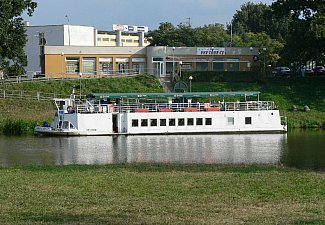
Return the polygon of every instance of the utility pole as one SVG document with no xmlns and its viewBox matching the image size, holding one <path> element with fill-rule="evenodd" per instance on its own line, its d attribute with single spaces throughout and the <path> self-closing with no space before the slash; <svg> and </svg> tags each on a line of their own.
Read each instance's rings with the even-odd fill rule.
<svg viewBox="0 0 325 225">
<path fill-rule="evenodd" d="M 191 27 L 191 18 L 189 17 L 187 18 L 188 22 L 187 22 L 189 27 Z"/>
</svg>

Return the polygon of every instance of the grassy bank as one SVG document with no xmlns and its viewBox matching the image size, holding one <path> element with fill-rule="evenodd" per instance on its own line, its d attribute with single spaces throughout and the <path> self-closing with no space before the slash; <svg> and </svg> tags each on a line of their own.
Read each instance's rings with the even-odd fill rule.
<svg viewBox="0 0 325 225">
<path fill-rule="evenodd" d="M 275 101 L 282 114 L 288 117 L 288 124 L 290 128 L 295 128 L 299 127 L 306 128 L 325 127 L 325 79 L 308 77 L 310 78 L 273 78 L 262 83 L 236 82 L 197 82 L 193 79 L 192 86 L 192 91 L 261 91 L 260 99 Z M 51 121 L 53 105 L 48 102 L 43 102 L 31 101 L 27 99 L 21 100 L 6 100 L 0 99 L 0 132 L 3 131 L 6 124 L 17 123 L 23 127 L 26 127 L 25 131 L 30 130 L 34 124 L 40 123 L 44 120 Z M 82 93 L 87 94 L 93 92 L 162 92 L 163 90 L 156 78 L 152 76 L 140 76 L 129 78 L 105 78 L 93 80 L 82 80 Z M 42 82 L 15 84 L 1 84 L 0 89 L 13 90 L 19 90 L 62 94 L 69 95 L 72 89 L 74 85 L 79 96 L 80 85 L 79 81 L 70 81 L 62 80 L 60 81 Z M 311 112 L 304 112 L 303 109 L 306 104 L 311 108 Z M 290 108 L 294 105 L 298 106 L 298 111 L 293 112 Z M 27 122 L 22 125 L 22 121 Z"/>
<path fill-rule="evenodd" d="M 325 224 L 325 174 L 320 172 L 302 171 L 291 169 L 272 167 L 250 166 L 239 166 L 235 167 L 208 165 L 112 165 L 103 167 L 91 166 L 43 167 L 4 168 L 0 169 L 0 201 L 0 224 L 7 224 Z"/>
<path fill-rule="evenodd" d="M 32 131 L 36 124 L 42 124 L 43 120 L 51 121 L 53 116 L 53 106 L 51 102 L 30 100 L 25 98 L 21 99 L 0 99 L 0 133 L 13 134 L 29 133 Z M 121 77 L 113 78 L 106 78 L 90 80 L 82 80 L 82 94 L 88 94 L 94 92 L 164 92 L 158 80 L 152 76 L 136 76 L 138 77 L 120 78 Z M 19 90 L 35 92 L 62 94 L 68 96 L 71 94 L 73 87 L 75 87 L 77 97 L 80 93 L 80 82 L 77 80 L 58 80 L 60 81 L 38 82 L 32 82 L 17 84 L 4 84 L 0 83 L 0 89 L 9 90 Z"/>
<path fill-rule="evenodd" d="M 289 128 L 314 128 L 325 127 L 325 78 L 303 78 L 299 79 L 293 78 L 273 78 L 263 83 L 253 83 L 243 82 L 239 83 L 233 82 L 222 83 L 212 82 L 192 82 L 193 86 L 191 90 L 196 91 L 206 90 L 204 91 L 261 91 L 260 99 L 274 101 L 280 110 L 281 114 L 287 116 Z M 309 112 L 304 112 L 304 107 L 306 104 L 312 110 Z M 297 111 L 292 111 L 292 105 L 296 105 L 298 109 Z"/>
</svg>

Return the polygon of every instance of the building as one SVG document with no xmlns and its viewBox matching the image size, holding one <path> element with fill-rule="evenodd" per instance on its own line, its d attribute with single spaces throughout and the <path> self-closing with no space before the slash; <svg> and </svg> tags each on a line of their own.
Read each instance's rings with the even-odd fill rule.
<svg viewBox="0 0 325 225">
<path fill-rule="evenodd" d="M 96 77 L 125 74 L 152 74 L 160 77 L 164 77 L 174 75 L 183 71 L 250 71 L 256 62 L 259 49 L 251 47 L 247 48 L 227 47 L 179 47 L 157 46 L 148 46 L 149 42 L 145 40 L 143 28 L 140 32 L 123 33 L 126 30 L 117 30 L 113 32 L 103 31 L 99 31 L 92 27 L 65 25 L 59 25 L 55 26 L 27 26 L 28 42 L 25 49 L 28 57 L 28 64 L 25 70 L 32 74 L 41 73 L 48 77 L 64 77 L 91 76 Z M 131 26 L 123 25 L 125 29 L 137 30 Z"/>
</svg>

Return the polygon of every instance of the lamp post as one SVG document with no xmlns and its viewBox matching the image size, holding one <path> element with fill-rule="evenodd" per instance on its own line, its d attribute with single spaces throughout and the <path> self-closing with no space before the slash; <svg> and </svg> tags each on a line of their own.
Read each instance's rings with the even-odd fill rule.
<svg viewBox="0 0 325 225">
<path fill-rule="evenodd" d="M 63 64 L 64 60 L 64 52 L 61 52 L 61 57 L 62 55 L 61 60 L 61 74 L 62 78 L 61 76 L 62 80 L 64 78 L 63 73 L 63 68 L 64 62 Z"/>
<path fill-rule="evenodd" d="M 180 68 L 180 78 L 182 78 L 182 61 L 179 62 Z"/>
<path fill-rule="evenodd" d="M 189 77 L 190 89 L 190 93 L 192 91 L 191 84 L 191 82 L 193 78 L 192 76 Z"/>
<path fill-rule="evenodd" d="M 211 54 L 211 71 L 213 71 L 213 61 L 214 51 L 214 47 L 210 48 L 212 49 Z"/>
<path fill-rule="evenodd" d="M 263 50 L 263 54 L 264 52 L 263 57 L 263 74 L 265 78 L 266 76 L 266 50 L 267 50 L 264 46 Z"/>
<path fill-rule="evenodd" d="M 173 66 L 172 77 L 174 81 L 175 76 L 174 72 L 175 74 L 175 61 L 174 57 L 175 47 L 172 47 L 173 55 L 172 54 L 173 60 L 172 58 L 173 61 L 172 62 Z"/>
<path fill-rule="evenodd" d="M 81 101 L 82 91 L 82 74 L 80 71 L 79 75 L 79 79 L 80 91 L 80 99 Z"/>
</svg>

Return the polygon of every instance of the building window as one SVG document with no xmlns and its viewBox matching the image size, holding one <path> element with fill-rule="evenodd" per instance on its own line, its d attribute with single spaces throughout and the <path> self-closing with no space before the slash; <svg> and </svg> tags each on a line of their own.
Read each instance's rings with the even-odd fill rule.
<svg viewBox="0 0 325 225">
<path fill-rule="evenodd" d="M 185 119 L 183 118 L 179 118 L 178 121 L 178 126 L 184 126 L 185 124 Z"/>
<path fill-rule="evenodd" d="M 187 126 L 193 126 L 194 124 L 194 119 L 192 118 L 188 118 L 187 121 Z"/>
<path fill-rule="evenodd" d="M 117 73 L 124 74 L 128 73 L 129 67 L 129 58 L 116 58 L 116 67 Z"/>
<path fill-rule="evenodd" d="M 103 75 L 111 74 L 113 73 L 113 69 L 112 58 L 99 58 L 100 70 L 100 74 Z"/>
<path fill-rule="evenodd" d="M 206 118 L 205 121 L 205 125 L 212 125 L 212 118 Z"/>
<path fill-rule="evenodd" d="M 199 71 L 208 71 L 208 62 L 197 62 L 196 65 L 196 70 Z"/>
<path fill-rule="evenodd" d="M 116 42 L 116 39 L 112 38 L 109 40 L 112 42 Z"/>
<path fill-rule="evenodd" d="M 175 126 L 176 124 L 176 120 L 174 119 L 169 119 L 169 126 Z"/>
<path fill-rule="evenodd" d="M 80 63 L 79 58 L 71 57 L 67 57 L 66 60 L 66 70 L 67 74 L 76 74 L 80 72 L 79 67 L 80 67 Z"/>
<path fill-rule="evenodd" d="M 166 119 L 160 119 L 160 126 L 166 126 Z"/>
<path fill-rule="evenodd" d="M 157 119 L 150 119 L 150 126 L 153 127 L 157 126 Z"/>
<path fill-rule="evenodd" d="M 138 127 L 139 126 L 138 121 L 138 119 L 133 119 L 132 122 L 132 127 Z"/>
<path fill-rule="evenodd" d="M 200 126 L 203 125 L 203 118 L 197 118 L 196 121 L 196 125 Z"/>
<path fill-rule="evenodd" d="M 252 118 L 250 117 L 245 117 L 245 124 L 252 124 Z"/>
<path fill-rule="evenodd" d="M 97 38 L 97 41 L 102 41 L 102 38 Z"/>
<path fill-rule="evenodd" d="M 134 41 L 131 39 L 126 39 L 127 44 L 128 43 L 132 43 Z"/>
<path fill-rule="evenodd" d="M 103 41 L 108 42 L 111 40 L 108 38 L 103 38 Z"/>
<path fill-rule="evenodd" d="M 96 58 L 83 58 L 83 73 L 86 74 L 96 74 Z"/>
<path fill-rule="evenodd" d="M 141 119 L 141 127 L 147 127 L 148 125 L 148 119 Z"/>
<path fill-rule="evenodd" d="M 132 58 L 132 65 L 133 73 L 140 74 L 144 74 L 145 70 L 145 58 Z"/>
<path fill-rule="evenodd" d="M 227 125 L 232 126 L 230 125 L 234 125 L 234 117 L 228 117 L 227 120 Z"/>
</svg>

